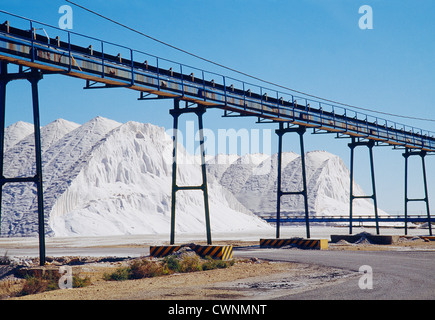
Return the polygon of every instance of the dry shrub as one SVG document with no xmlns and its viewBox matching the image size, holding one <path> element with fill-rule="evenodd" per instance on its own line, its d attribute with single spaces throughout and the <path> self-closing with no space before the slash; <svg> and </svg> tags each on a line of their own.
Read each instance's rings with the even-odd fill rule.
<svg viewBox="0 0 435 320">
<path fill-rule="evenodd" d="M 168 274 L 168 269 L 164 267 L 164 265 L 158 262 L 149 261 L 149 260 L 144 259 L 142 260 L 137 260 L 131 263 L 130 268 L 130 272 L 129 279 L 137 279 L 154 277 L 163 275 Z"/>
<path fill-rule="evenodd" d="M 26 277 L 24 284 L 22 288 L 17 294 L 17 296 L 22 296 L 35 294 L 47 291 L 50 286 L 49 284 L 49 280 L 42 278 L 44 277 L 38 276 L 28 276 L 30 277 Z"/>
<path fill-rule="evenodd" d="M 202 270 L 200 257 L 196 255 L 187 255 L 182 258 L 182 259 L 180 263 L 180 271 L 184 273 L 189 272 L 193 272 L 200 271 Z"/>
<path fill-rule="evenodd" d="M 18 295 L 18 292 L 20 292 L 22 288 L 22 284 L 23 280 L 2 280 L 0 283 L 0 300 L 9 298 L 10 297 L 14 297 Z"/>
<path fill-rule="evenodd" d="M 121 268 L 117 268 L 114 272 L 110 273 L 104 273 L 103 278 L 104 280 L 111 281 L 122 281 L 127 280 L 129 279 L 130 269 L 129 267 L 119 267 Z"/>
</svg>

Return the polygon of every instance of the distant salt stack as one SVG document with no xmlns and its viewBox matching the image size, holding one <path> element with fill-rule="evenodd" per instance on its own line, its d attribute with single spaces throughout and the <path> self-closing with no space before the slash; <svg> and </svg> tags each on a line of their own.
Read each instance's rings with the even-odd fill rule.
<svg viewBox="0 0 435 320">
<path fill-rule="evenodd" d="M 270 157 L 263 157 L 263 161 L 249 161 L 241 157 L 225 167 L 221 165 L 218 178 L 220 184 L 229 190 L 248 209 L 260 216 L 276 214 L 277 166 L 277 155 L 275 154 Z M 324 216 L 339 215 L 348 215 L 349 209 L 349 171 L 343 162 L 339 157 L 324 151 L 314 151 L 306 153 L 307 184 L 310 215 Z M 287 152 L 282 155 L 282 190 L 289 191 L 302 191 L 302 179 L 300 155 L 291 152 Z M 281 200 L 281 214 L 304 215 L 304 209 L 303 196 L 283 196 Z M 354 214 L 359 215 L 373 215 L 374 207 L 370 200 L 362 199 L 354 202 Z M 354 184 L 354 194 L 364 195 L 364 191 L 356 184 Z M 245 166 L 241 163 L 250 163 Z M 385 213 L 380 210 L 380 215 Z"/>
<path fill-rule="evenodd" d="M 163 128 L 152 125 L 133 122 L 122 124 L 102 117 L 98 117 L 80 126 L 59 120 L 42 128 L 44 191 L 44 200 L 46 216 L 46 228 L 50 236 L 79 236 L 169 233 L 171 199 L 172 141 Z M 235 197 L 211 177 L 209 185 L 212 231 L 221 231 L 264 230 L 272 227 L 241 205 Z M 5 200 L 2 223 L 2 233 L 11 236 L 26 236 L 35 235 L 37 231 L 34 190 L 30 184 L 11 184 L 6 187 L 4 193 Z M 176 224 L 177 232 L 201 233 L 205 231 L 203 201 L 201 191 L 179 192 L 177 200 L 177 213 Z M 13 175 L 24 175 L 32 173 L 34 146 L 30 135 L 14 146 L 13 151 L 9 153 L 9 164 L 8 171 Z M 201 173 L 197 166 L 185 164 L 180 167 L 178 184 L 182 185 L 200 183 Z M 184 149 L 180 147 L 180 152 L 185 153 Z"/>
</svg>

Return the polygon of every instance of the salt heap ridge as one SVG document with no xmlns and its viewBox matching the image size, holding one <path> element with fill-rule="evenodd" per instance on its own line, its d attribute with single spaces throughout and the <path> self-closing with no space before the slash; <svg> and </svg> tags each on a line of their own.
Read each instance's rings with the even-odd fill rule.
<svg viewBox="0 0 435 320">
<path fill-rule="evenodd" d="M 73 124 L 64 120 L 58 120 L 41 129 L 44 187 L 44 201 L 47 234 L 53 236 L 89 236 L 169 233 L 171 198 L 172 168 L 172 140 L 162 128 L 149 124 L 130 122 L 123 124 L 102 117 L 98 117 L 82 125 Z M 32 184 L 6 184 L 3 193 L 2 235 L 13 236 L 33 236 L 37 234 L 37 221 L 35 189 Z M 272 227 L 243 207 L 233 195 L 222 187 L 215 179 L 211 178 L 208 185 L 211 215 L 212 231 L 251 231 L 268 229 Z M 205 231 L 203 201 L 202 193 L 198 191 L 185 191 L 177 193 L 176 231 L 181 232 L 200 233 Z M 34 174 L 34 150 L 33 133 L 6 150 L 5 176 L 25 176 Z M 192 160 L 179 167 L 178 178 L 178 185 L 200 184 L 201 178 L 200 167 Z M 186 159 L 190 157 L 180 145 L 180 152 Z"/>
<path fill-rule="evenodd" d="M 95 236 L 141 234 L 169 234 L 170 222 L 172 172 L 172 139 L 163 128 L 154 125 L 135 122 L 120 123 L 100 116 L 82 125 L 59 119 L 41 128 L 44 189 L 45 227 L 48 236 Z M 212 232 L 225 232 L 273 230 L 271 226 L 257 216 L 276 211 L 276 197 L 277 155 L 252 154 L 243 156 L 233 155 L 220 155 L 208 158 L 208 183 Z M 309 207 L 312 214 L 327 215 L 346 214 L 348 210 L 349 173 L 343 162 L 338 157 L 323 151 L 307 152 L 307 164 L 309 199 Z M 1 236 L 37 236 L 36 189 L 31 183 L 14 183 L 3 186 L 3 196 Z M 19 177 L 35 175 L 33 125 L 20 122 L 7 128 L 4 175 L 8 177 Z M 205 222 L 202 191 L 178 191 L 177 196 L 176 231 L 184 233 L 205 233 Z M 179 158 L 186 160 L 180 162 L 177 178 L 177 185 L 200 185 L 202 178 L 198 160 L 179 146 Z M 300 155 L 286 152 L 283 156 L 283 190 L 297 190 L 300 186 Z M 283 197 L 283 214 L 299 214 L 303 205 L 301 197 Z M 373 214 L 373 207 L 369 201 L 362 200 L 356 203 L 356 209 Z M 363 195 L 362 190 L 355 184 L 355 190 Z"/>
</svg>

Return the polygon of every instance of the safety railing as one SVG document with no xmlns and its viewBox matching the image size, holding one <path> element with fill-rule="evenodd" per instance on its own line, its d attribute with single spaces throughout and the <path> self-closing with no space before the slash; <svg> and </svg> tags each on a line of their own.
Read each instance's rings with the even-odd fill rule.
<svg viewBox="0 0 435 320">
<path fill-rule="evenodd" d="M 334 132 L 380 141 L 386 143 L 431 151 L 435 151 L 435 133 L 356 111 L 324 101 L 296 95 L 290 92 L 285 92 L 183 64 L 124 46 L 55 27 L 0 10 L 0 16 L 5 17 L 6 22 L 0 26 L 0 51 L 3 55 L 21 58 L 31 62 L 57 68 L 69 75 L 86 75 L 94 81 L 143 89 L 152 93 L 201 101 L 211 106 L 223 107 L 247 115 L 252 115 L 276 121 L 284 121 Z M 13 27 L 8 23 L 11 18 L 25 26 L 19 28 Z M 57 34 L 54 38 L 49 34 Z"/>
</svg>

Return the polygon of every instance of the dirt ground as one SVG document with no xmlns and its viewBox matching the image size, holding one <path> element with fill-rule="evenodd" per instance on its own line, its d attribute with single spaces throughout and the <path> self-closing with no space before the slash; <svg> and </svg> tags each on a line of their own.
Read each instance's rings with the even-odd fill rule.
<svg viewBox="0 0 435 320">
<path fill-rule="evenodd" d="M 285 263 L 276 263 L 264 261 L 238 260 L 231 268 L 179 274 L 137 280 L 115 281 L 102 280 L 104 272 L 112 271 L 125 263 L 100 264 L 96 263 L 83 266 L 73 266 L 73 274 L 80 274 L 80 276 L 89 276 L 92 283 L 89 287 L 50 291 L 34 295 L 12 298 L 12 300 L 169 300 L 173 299 L 177 300 L 252 299 L 269 299 L 279 294 L 280 290 L 293 289 L 295 293 L 301 290 L 330 284 L 334 281 L 338 281 L 352 275 L 341 270 L 301 264 Z"/>
<path fill-rule="evenodd" d="M 114 260 L 88 261 L 79 265 L 72 265 L 73 274 L 83 277 L 89 276 L 92 284 L 87 287 L 52 291 L 21 297 L 9 298 L 12 292 L 22 285 L 23 280 L 11 276 L 0 279 L 0 299 L 43 300 L 181 300 L 246 299 L 269 299 L 279 295 L 282 290 L 295 293 L 317 287 L 330 285 L 359 275 L 347 271 L 311 265 L 262 261 L 254 258 L 250 260 L 243 260 L 237 259 L 234 265 L 226 269 L 220 269 L 190 273 L 174 274 L 166 276 L 136 280 L 116 281 L 109 281 L 103 280 L 103 274 L 107 272 L 113 272 L 116 268 L 128 264 L 128 260 L 118 261 Z M 435 250 L 435 241 L 428 241 L 418 238 L 400 239 L 392 245 L 376 245 L 363 241 L 353 244 L 342 241 L 334 244 L 330 243 L 328 250 Z M 239 242 L 232 245 L 237 246 L 259 245 L 258 243 Z M 57 267 L 60 263 L 53 261 L 51 267 Z M 288 250 L 301 250 L 293 247 Z"/>
</svg>

